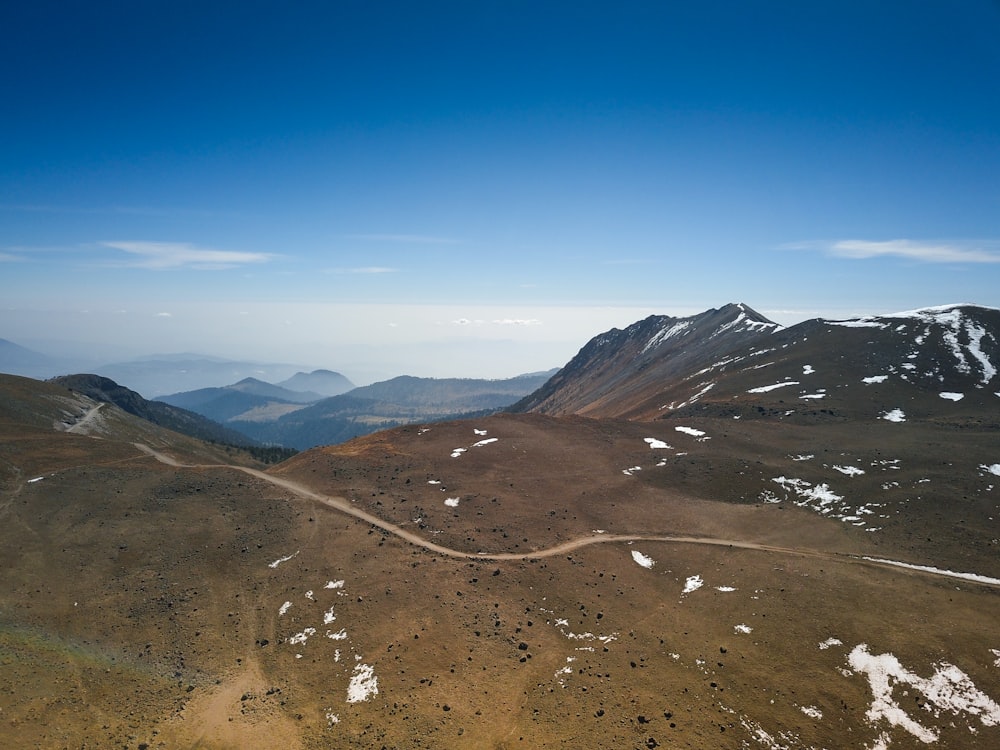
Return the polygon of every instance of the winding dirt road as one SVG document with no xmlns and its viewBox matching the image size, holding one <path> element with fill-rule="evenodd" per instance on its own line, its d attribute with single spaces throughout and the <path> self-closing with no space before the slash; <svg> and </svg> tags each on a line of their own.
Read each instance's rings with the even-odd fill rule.
<svg viewBox="0 0 1000 750">
<path fill-rule="evenodd" d="M 514 561 L 558 556 L 594 544 L 630 542 L 653 542 L 708 545 L 824 559 L 838 562 L 864 565 L 899 571 L 903 569 L 918 574 L 962 580 L 1000 588 L 1000 579 L 942 570 L 926 566 L 915 567 L 898 562 L 816 550 L 769 545 L 746 541 L 701 537 L 665 535 L 628 535 L 598 534 L 579 537 L 548 548 L 522 553 L 467 552 L 439 545 L 403 528 L 356 507 L 346 498 L 321 494 L 296 481 L 272 475 L 254 468 L 225 464 L 190 465 L 182 463 L 143 444 L 133 443 L 137 449 L 163 463 L 177 468 L 218 469 L 237 470 L 282 488 L 301 498 L 313 501 L 359 519 L 415 545 L 451 558 L 506 561 Z"/>
</svg>

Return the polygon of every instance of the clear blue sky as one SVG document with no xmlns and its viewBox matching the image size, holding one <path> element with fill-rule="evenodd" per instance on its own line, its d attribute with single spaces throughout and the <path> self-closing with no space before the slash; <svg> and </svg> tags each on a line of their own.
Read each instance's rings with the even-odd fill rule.
<svg viewBox="0 0 1000 750">
<path fill-rule="evenodd" d="M 292 361 L 338 369 L 358 381 L 397 374 L 500 376 L 561 365 L 594 334 L 653 313 L 684 315 L 740 300 L 782 323 L 959 302 L 1000 306 L 1000 3 L 993 1 L 801 2 L 194 2 L 10 2 L 0 12 L 0 335 L 28 346 L 67 340 L 100 354 L 196 351 L 236 358 Z"/>
</svg>

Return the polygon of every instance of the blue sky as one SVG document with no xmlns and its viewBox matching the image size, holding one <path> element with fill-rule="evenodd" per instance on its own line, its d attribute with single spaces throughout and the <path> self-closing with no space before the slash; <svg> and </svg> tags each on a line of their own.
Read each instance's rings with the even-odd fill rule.
<svg viewBox="0 0 1000 750">
<path fill-rule="evenodd" d="M 1000 307 L 1000 4 L 991 0 L 847 2 L 198 2 L 4 3 L 0 20 L 0 337 L 38 348 L 58 345 L 110 357 L 180 351 L 331 367 L 360 382 L 393 375 L 502 376 L 562 365 L 593 335 L 653 313 L 686 315 L 739 300 L 782 323 L 968 301 Z"/>
</svg>

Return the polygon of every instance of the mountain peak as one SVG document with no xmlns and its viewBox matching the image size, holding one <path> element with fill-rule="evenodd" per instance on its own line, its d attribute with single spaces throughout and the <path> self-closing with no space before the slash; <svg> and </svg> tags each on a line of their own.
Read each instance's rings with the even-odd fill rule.
<svg viewBox="0 0 1000 750">
<path fill-rule="evenodd" d="M 299 372 L 287 379 L 277 384 L 282 387 L 294 391 L 314 392 L 327 397 L 339 395 L 354 389 L 354 385 L 350 380 L 340 373 L 326 369 L 318 369 L 311 372 Z"/>
<path fill-rule="evenodd" d="M 645 420 L 658 419 L 681 410 L 713 408 L 730 415 L 752 415 L 754 410 L 772 408 L 787 414 L 841 414 L 878 413 L 870 398 L 884 398 L 888 389 L 903 389 L 907 403 L 916 397 L 936 407 L 941 399 L 965 400 L 967 406 L 994 389 L 1000 358 L 1000 309 L 968 304 L 951 304 L 843 320 L 810 320 L 784 329 L 740 302 L 685 318 L 651 316 L 621 331 L 614 329 L 595 338 L 541 389 L 515 406 L 515 410 Z M 777 391 L 773 405 L 764 406 L 770 392 Z M 790 393 L 800 408 L 786 406 Z M 889 383 L 884 389 L 867 386 Z M 740 410 L 753 401 L 751 411 Z M 826 377 L 814 375 L 822 369 Z"/>
<path fill-rule="evenodd" d="M 658 392 L 660 384 L 684 373 L 698 370 L 762 336 L 769 335 L 781 327 L 743 303 L 730 303 L 718 309 L 713 308 L 692 316 L 681 318 L 663 315 L 652 315 L 621 330 L 613 329 L 594 338 L 541 389 L 512 407 L 516 411 L 540 411 L 546 413 L 574 413 L 597 416 L 630 417 Z"/>
</svg>

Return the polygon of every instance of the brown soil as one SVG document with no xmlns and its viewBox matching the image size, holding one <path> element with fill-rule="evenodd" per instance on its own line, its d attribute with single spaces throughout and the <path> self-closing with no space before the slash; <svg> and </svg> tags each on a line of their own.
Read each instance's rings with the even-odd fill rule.
<svg viewBox="0 0 1000 750">
<path fill-rule="evenodd" d="M 778 747 L 872 747 L 884 731 L 895 749 L 924 746 L 903 729 L 866 718 L 873 696 L 864 676 L 848 670 L 847 654 L 864 642 L 873 654 L 892 653 L 912 672 L 927 678 L 945 662 L 960 668 L 981 691 L 997 701 L 1000 604 L 997 587 L 865 563 L 857 554 L 991 573 L 989 549 L 967 544 L 997 516 L 910 503 L 913 528 L 933 529 L 935 543 L 912 544 L 901 519 L 874 534 L 792 504 L 757 501 L 757 474 L 739 475 L 744 461 L 767 480 L 799 443 L 794 435 L 739 432 L 704 423 L 713 440 L 683 444 L 689 452 L 655 471 L 658 458 L 641 439 L 654 435 L 681 447 L 683 436 L 658 434 L 651 425 L 499 416 L 483 421 L 413 427 L 301 456 L 262 476 L 167 438 L 132 433 L 124 441 L 20 426 L 2 433 L 0 519 L 0 744 L 13 747 L 383 748 Z M 1000 741 L 999 729 L 966 712 L 928 711 L 918 691 L 899 686 L 893 696 L 911 717 L 940 731 L 940 748 L 987 747 Z M 379 690 L 354 703 L 347 700 L 361 664 L 372 668 Z M 688 491 L 696 474 L 712 480 L 726 466 L 725 497 Z M 963 490 L 981 504 L 991 497 L 972 474 Z M 824 447 L 841 451 L 848 435 L 827 434 Z M 167 465 L 132 444 L 140 442 L 179 465 Z M 637 565 L 633 551 L 655 561 L 650 569 Z M 684 594 L 695 575 L 704 585 Z"/>
</svg>

